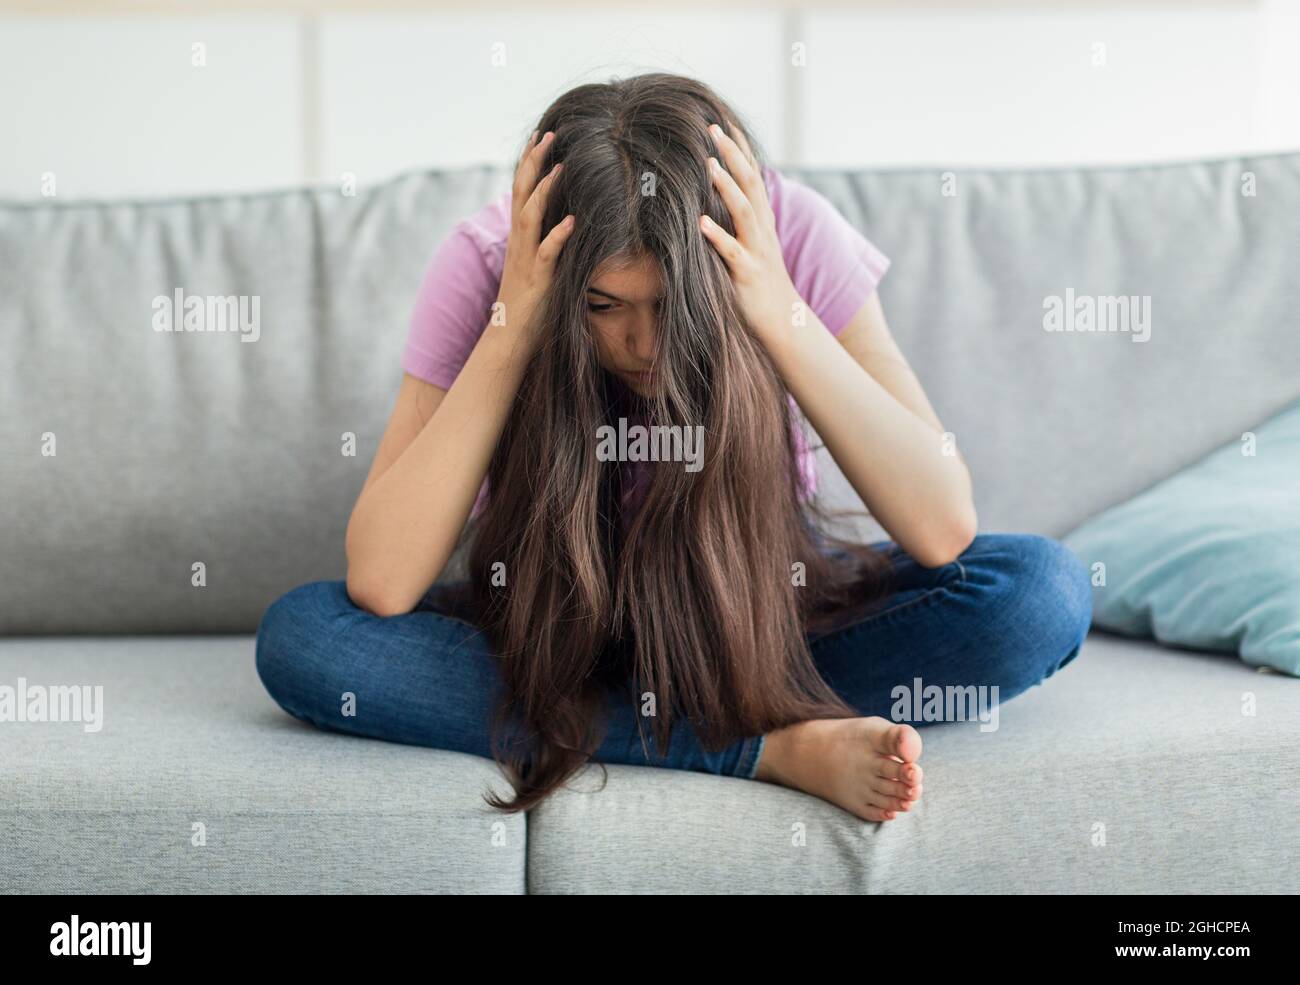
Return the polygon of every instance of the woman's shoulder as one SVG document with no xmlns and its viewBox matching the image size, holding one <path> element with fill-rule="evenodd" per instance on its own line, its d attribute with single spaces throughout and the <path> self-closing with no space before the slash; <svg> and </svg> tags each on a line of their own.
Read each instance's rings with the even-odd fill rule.
<svg viewBox="0 0 1300 985">
<path fill-rule="evenodd" d="M 504 255 L 510 227 L 512 191 L 508 187 L 504 192 L 494 197 L 472 214 L 460 220 L 453 229 L 453 236 L 462 236 L 472 242 L 483 257 L 489 269 L 499 275 L 504 266 Z"/>
<path fill-rule="evenodd" d="M 830 200 L 814 187 L 772 165 L 764 165 L 762 169 L 770 203 L 777 221 L 778 232 L 800 230 L 827 224 L 848 222 Z"/>
<path fill-rule="evenodd" d="M 764 177 L 786 266 L 799 293 L 833 334 L 837 334 L 877 287 L 890 265 L 890 259 L 823 194 L 808 184 L 769 166 L 764 166 Z"/>
<path fill-rule="evenodd" d="M 499 288 L 510 221 L 510 195 L 508 191 L 457 222 L 440 243 L 426 269 L 413 308 L 402 363 L 405 372 L 443 389 L 449 389 L 484 329 Z"/>
</svg>

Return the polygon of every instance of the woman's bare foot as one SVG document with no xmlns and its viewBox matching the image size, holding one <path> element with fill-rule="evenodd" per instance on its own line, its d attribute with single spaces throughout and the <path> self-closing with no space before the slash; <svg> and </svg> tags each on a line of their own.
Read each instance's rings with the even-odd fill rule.
<svg viewBox="0 0 1300 985">
<path fill-rule="evenodd" d="M 767 734 L 755 778 L 795 788 L 833 803 L 867 821 L 887 821 L 912 808 L 922 795 L 922 770 L 917 763 L 923 747 L 919 733 L 909 725 L 894 723 L 880 717 L 810 720 Z"/>
</svg>

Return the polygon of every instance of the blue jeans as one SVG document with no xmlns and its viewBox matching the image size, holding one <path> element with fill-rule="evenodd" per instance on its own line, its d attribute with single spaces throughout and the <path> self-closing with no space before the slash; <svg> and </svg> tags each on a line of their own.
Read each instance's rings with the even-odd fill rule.
<svg viewBox="0 0 1300 985">
<path fill-rule="evenodd" d="M 920 702 L 899 701 L 898 687 L 912 693 L 918 678 L 925 688 L 986 688 L 1003 701 L 1046 679 L 1076 656 L 1091 622 L 1091 590 L 1083 564 L 1057 541 L 1033 535 L 987 534 L 978 536 L 958 560 L 938 568 L 923 568 L 890 542 L 873 545 L 891 558 L 893 593 L 865 617 L 809 637 L 811 653 L 825 681 L 860 714 L 925 725 L 930 719 L 913 715 Z M 323 729 L 490 757 L 490 726 L 500 687 L 495 655 L 476 626 L 436 610 L 433 589 L 412 613 L 387 617 L 373 615 L 352 604 L 343 581 L 320 581 L 297 587 L 272 604 L 261 621 L 256 642 L 256 667 L 267 691 L 285 711 Z M 706 751 L 687 721 L 675 727 L 667 749 L 658 750 L 647 726 L 647 751 L 638 728 L 640 706 L 623 694 L 610 700 L 607 732 L 593 759 L 602 763 L 647 765 L 753 778 L 765 738 L 753 735 L 719 751 Z"/>
</svg>

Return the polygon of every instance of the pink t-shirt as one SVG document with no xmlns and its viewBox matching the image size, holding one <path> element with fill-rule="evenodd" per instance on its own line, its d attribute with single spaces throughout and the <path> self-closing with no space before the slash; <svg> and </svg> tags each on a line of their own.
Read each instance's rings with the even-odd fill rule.
<svg viewBox="0 0 1300 985">
<path fill-rule="evenodd" d="M 497 297 L 510 224 L 510 190 L 459 223 L 436 250 L 419 290 L 402 359 L 402 370 L 443 390 L 450 388 L 490 319 L 491 307 Z M 764 168 L 764 177 L 786 266 L 798 294 L 832 334 L 838 334 L 875 291 L 891 261 L 842 216 L 819 192 L 771 167 Z M 809 496 L 817 489 L 814 459 L 800 428 L 796 428 L 802 486 Z M 482 506 L 482 492 L 475 513 Z"/>
</svg>

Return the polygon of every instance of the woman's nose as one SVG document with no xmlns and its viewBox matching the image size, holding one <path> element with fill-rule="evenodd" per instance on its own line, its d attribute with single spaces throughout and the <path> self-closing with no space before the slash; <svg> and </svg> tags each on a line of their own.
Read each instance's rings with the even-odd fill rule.
<svg viewBox="0 0 1300 985">
<path fill-rule="evenodd" d="M 652 312 L 647 316 L 643 315 L 637 318 L 635 325 L 629 333 L 626 342 L 629 353 L 640 363 L 647 364 L 652 362 L 655 350 L 657 333 L 657 327 L 654 322 L 654 316 Z"/>
</svg>

